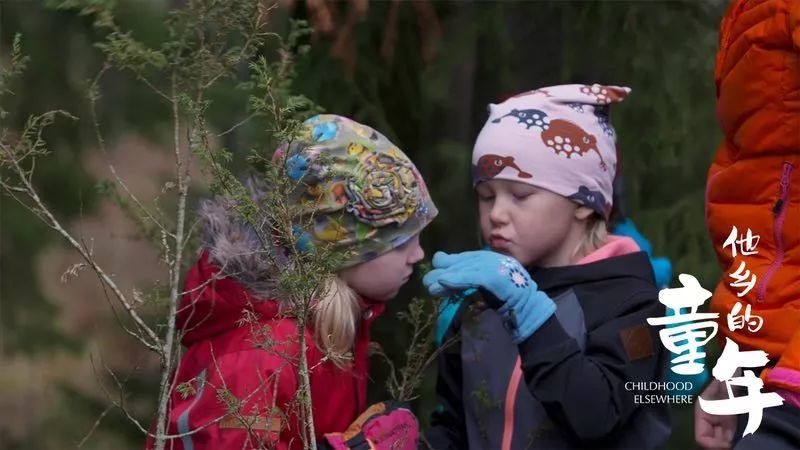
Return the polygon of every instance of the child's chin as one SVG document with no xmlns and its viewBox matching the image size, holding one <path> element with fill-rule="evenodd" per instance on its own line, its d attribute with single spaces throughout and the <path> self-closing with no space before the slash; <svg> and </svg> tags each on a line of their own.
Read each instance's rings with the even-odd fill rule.
<svg viewBox="0 0 800 450">
<path fill-rule="evenodd" d="M 509 256 L 514 256 L 513 254 L 508 247 L 504 246 L 490 246 L 490 249 L 495 252 L 498 253 Z"/>
<path fill-rule="evenodd" d="M 399 287 L 398 289 L 381 296 L 379 297 L 381 298 L 374 299 L 380 302 L 385 302 L 389 301 L 393 299 L 398 296 L 399 291 Z"/>
</svg>

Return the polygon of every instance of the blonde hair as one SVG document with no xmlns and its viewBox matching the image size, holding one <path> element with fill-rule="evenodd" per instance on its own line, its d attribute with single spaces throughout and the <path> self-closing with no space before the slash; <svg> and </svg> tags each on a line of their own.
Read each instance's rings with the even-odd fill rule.
<svg viewBox="0 0 800 450">
<path fill-rule="evenodd" d="M 342 368 L 346 367 L 351 357 L 347 355 L 352 349 L 354 344 L 358 319 L 362 308 L 360 298 L 356 292 L 338 275 L 333 275 L 326 284 L 324 293 L 315 306 L 313 318 L 316 344 L 324 353 L 330 357 L 336 366 Z"/>
<path fill-rule="evenodd" d="M 608 239 L 608 224 L 605 218 L 594 212 L 587 220 L 586 228 L 586 232 L 583 238 L 576 248 L 573 254 L 573 259 L 579 256 L 585 256 L 605 244 Z"/>
</svg>

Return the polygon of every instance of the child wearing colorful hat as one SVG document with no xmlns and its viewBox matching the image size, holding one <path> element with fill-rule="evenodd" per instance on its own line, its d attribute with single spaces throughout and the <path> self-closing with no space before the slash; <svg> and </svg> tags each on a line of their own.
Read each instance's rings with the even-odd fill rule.
<svg viewBox="0 0 800 450">
<path fill-rule="evenodd" d="M 307 253 L 330 248 L 341 263 L 313 302 L 307 328 L 300 330 L 292 302 L 278 284 L 279 274 L 293 263 L 289 250 L 273 240 L 273 222 L 243 220 L 231 198 L 218 198 L 204 202 L 200 209 L 205 235 L 199 260 L 189 271 L 176 323 L 186 349 L 175 373 L 170 401 L 168 432 L 172 437 L 167 447 L 184 450 L 262 448 L 301 449 L 310 437 L 326 448 L 343 449 L 366 443 L 402 449 L 415 449 L 418 432 L 417 420 L 409 410 L 385 402 L 368 408 L 366 397 L 370 327 L 408 278 L 424 255 L 418 236 L 438 213 L 420 174 L 409 158 L 378 131 L 344 117 L 322 114 L 306 121 L 302 137 L 278 149 L 274 158 L 291 187 L 286 201 L 299 211 L 293 227 L 297 250 Z M 310 418 L 299 416 L 299 333 L 305 333 L 315 436 L 302 436 Z M 271 187 L 253 181 L 249 186 L 251 197 L 259 206 Z"/>
</svg>

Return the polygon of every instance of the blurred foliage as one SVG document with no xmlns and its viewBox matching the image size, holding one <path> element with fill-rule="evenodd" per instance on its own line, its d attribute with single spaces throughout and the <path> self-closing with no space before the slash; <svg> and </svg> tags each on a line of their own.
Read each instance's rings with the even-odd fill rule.
<svg viewBox="0 0 800 450">
<path fill-rule="evenodd" d="M 1 5 L 0 43 L 4 54 L 15 33 L 22 33 L 24 53 L 31 56 L 24 76 L 14 81 L 12 88 L 16 95 L 3 98 L 5 108 L 10 111 L 8 127 L 19 130 L 29 115 L 57 109 L 67 110 L 79 117 L 89 117 L 86 98 L 89 81 L 100 69 L 101 55 L 93 47 L 96 36 L 90 19 L 72 13 L 50 10 L 35 2 L 11 2 Z M 33 270 L 35 257 L 41 249 L 54 241 L 54 235 L 11 199 L 3 199 L 0 217 L 0 264 L 4 281 L 0 286 L 0 297 L 7 300 L 2 302 L 2 351 L 11 354 L 20 351 L 27 353 L 63 346 L 75 349 L 81 344 L 61 334 L 53 325 L 59 311 L 42 295 Z M 91 214 L 96 205 L 95 183 L 80 164 L 83 151 L 97 147 L 90 121 L 79 122 L 59 121 L 49 128 L 45 135 L 54 154 L 42 160 L 38 170 L 37 186 L 46 202 L 51 205 L 59 218 L 68 220 L 82 214 Z M 123 131 L 152 136 L 166 117 L 156 105 L 156 100 L 132 80 L 121 75 L 108 77 L 104 87 L 114 92 L 113 97 L 102 102 L 100 114 L 107 133 L 114 135 Z M 120 6 L 120 17 L 127 27 L 144 30 L 160 13 L 152 4 L 137 3 Z M 154 41 L 160 39 L 157 30 L 150 27 L 154 34 L 148 37 Z"/>
<path fill-rule="evenodd" d="M 653 2 L 623 1 L 567 2 L 554 0 L 530 2 L 431 2 L 441 34 L 432 36 L 419 24 L 431 22 L 410 2 L 375 2 L 348 28 L 350 43 L 343 55 L 335 29 L 311 37 L 312 51 L 298 66 L 297 93 L 305 95 L 330 112 L 346 115 L 379 129 L 413 159 L 424 175 L 441 215 L 422 235 L 426 251 L 475 249 L 479 244 L 475 202 L 469 173 L 471 146 L 486 117 L 486 105 L 527 89 L 568 82 L 594 82 L 630 86 L 633 91 L 626 101 L 612 109 L 612 121 L 618 133 L 625 190 L 624 211 L 653 243 L 656 254 L 670 257 L 676 272 L 693 273 L 707 289 L 712 289 L 720 274 L 705 228 L 704 201 L 705 175 L 720 137 L 714 114 L 713 68 L 718 26 L 725 5 L 718 1 Z M 59 108 L 87 118 L 86 83 L 100 69 L 101 53 L 91 44 L 98 39 L 89 17 L 44 8 L 30 1 L 9 2 L 0 5 L 0 49 L 6 57 L 15 33 L 22 32 L 24 51 L 31 56 L 26 77 L 11 88 L 16 94 L 4 105 L 17 125 L 30 114 Z M 65 336 L 57 326 L 58 308 L 42 294 L 34 271 L 37 254 L 55 239 L 50 233 L 9 200 L 3 198 L 0 221 L 2 283 L 0 287 L 0 352 L 5 355 L 56 352 L 59 346 L 78 351 L 81 341 Z M 40 187 L 62 219 L 94 213 L 98 201 L 93 181 L 80 164 L 82 152 L 95 148 L 90 123 L 56 125 L 47 132 L 55 154 L 41 166 Z M 100 108 L 101 127 L 112 138 L 123 133 L 137 133 L 155 140 L 169 122 L 157 99 L 127 75 L 111 74 L 103 80 Z M 64 387 L 61 402 L 52 404 L 51 415 L 23 441 L 11 441 L 0 434 L 0 448 L 72 449 L 106 407 Z M 119 1 L 116 21 L 142 41 L 155 44 L 164 39 L 163 17 L 168 5 L 162 2 Z M 423 294 L 419 280 L 411 281 L 377 324 L 373 335 L 390 357 L 403 354 L 411 331 L 395 317 L 409 298 Z M 141 437 L 112 412 L 87 448 L 96 440 L 118 448 L 140 448 Z M 248 95 L 242 91 L 242 97 L 212 96 L 218 114 L 210 119 L 218 126 L 237 123 L 249 114 L 236 109 Z M 675 407 L 673 449 L 693 446 L 690 407 Z M 252 141 L 254 129 L 244 127 L 224 136 L 225 145 L 242 165 L 249 150 L 236 144 Z M 428 376 L 414 406 L 424 424 L 435 405 L 434 376 Z M 314 11 L 299 0 L 273 24 L 276 32 L 285 31 L 288 18 L 313 19 Z M 336 17 L 347 17 L 351 3 L 330 3 Z M 145 380 L 134 380 L 134 394 L 158 389 Z M 384 383 L 376 382 L 370 395 L 373 400 L 385 399 Z M 385 380 L 386 368 L 374 363 L 373 380 Z M 390 52 L 386 52 L 387 33 L 395 33 Z M 424 57 L 432 45 L 433 58 Z"/>
</svg>

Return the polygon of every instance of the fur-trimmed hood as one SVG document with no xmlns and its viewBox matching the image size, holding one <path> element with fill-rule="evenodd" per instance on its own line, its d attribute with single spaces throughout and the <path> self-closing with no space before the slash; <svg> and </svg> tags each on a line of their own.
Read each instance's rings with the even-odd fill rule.
<svg viewBox="0 0 800 450">
<path fill-rule="evenodd" d="M 217 197 L 201 202 L 198 213 L 203 227 L 203 238 L 200 251 L 206 251 L 212 263 L 218 266 L 223 274 L 231 276 L 257 297 L 264 299 L 277 296 L 277 275 L 282 269 L 274 263 L 275 250 L 268 241 L 263 243 L 259 235 L 267 239 L 272 239 L 269 229 L 264 223 L 259 233 L 254 230 L 253 226 L 242 219 L 231 200 L 223 197 Z M 254 199 L 265 187 L 256 185 L 251 179 L 246 185 Z"/>
</svg>

